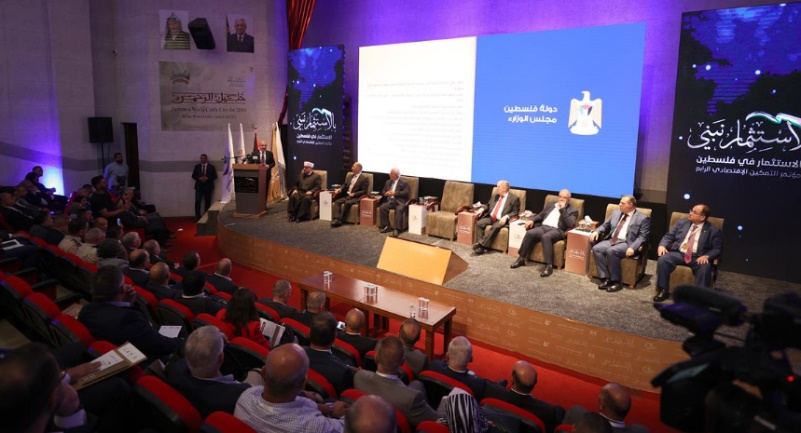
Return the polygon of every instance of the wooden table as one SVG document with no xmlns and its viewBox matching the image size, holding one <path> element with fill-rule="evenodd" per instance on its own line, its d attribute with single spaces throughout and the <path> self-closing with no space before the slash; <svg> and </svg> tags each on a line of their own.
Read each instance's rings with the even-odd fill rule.
<svg viewBox="0 0 801 433">
<path fill-rule="evenodd" d="M 301 307 L 305 309 L 308 292 L 319 290 L 324 291 L 327 297 L 327 308 L 331 299 L 350 305 L 363 311 L 369 318 L 369 311 L 374 314 L 374 331 L 387 331 L 389 318 L 403 321 L 410 317 L 410 306 L 414 306 L 416 313 L 415 318 L 426 332 L 426 353 L 431 360 L 434 355 L 434 336 L 437 329 L 442 326 L 444 335 L 443 352 L 444 354 L 451 339 L 452 325 L 452 320 L 457 308 L 437 302 L 430 301 L 427 314 L 422 314 L 418 309 L 418 297 L 402 292 L 379 286 L 377 290 L 377 297 L 366 297 L 364 287 L 370 283 L 343 275 L 335 274 L 330 285 L 324 285 L 322 271 L 303 280 L 298 283 L 301 293 Z M 366 322 L 362 331 L 368 331 Z"/>
</svg>

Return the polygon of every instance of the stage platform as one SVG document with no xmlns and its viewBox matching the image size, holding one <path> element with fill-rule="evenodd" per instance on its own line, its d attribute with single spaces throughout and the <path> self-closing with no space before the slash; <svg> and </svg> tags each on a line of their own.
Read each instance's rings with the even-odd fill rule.
<svg viewBox="0 0 801 433">
<path fill-rule="evenodd" d="M 284 203 L 271 204 L 269 215 L 258 220 L 233 218 L 234 203 L 228 203 L 218 217 L 218 244 L 223 253 L 236 262 L 297 282 L 312 274 L 328 270 L 455 306 L 454 332 L 496 347 L 519 353 L 591 376 L 616 381 L 634 388 L 651 391 L 650 379 L 668 365 L 687 358 L 680 347 L 689 332 L 660 318 L 651 301 L 654 293 L 655 262 L 650 261 L 646 275 L 634 290 L 609 293 L 597 289 L 596 283 L 583 276 L 560 271 L 547 278 L 539 277 L 540 265 L 532 263 L 514 270 L 508 267 L 515 259 L 498 251 L 472 258 L 470 247 L 443 239 L 403 233 L 401 238 L 450 249 L 469 264 L 466 271 L 442 285 L 436 285 L 381 270 L 376 268 L 387 235 L 379 233 L 377 229 L 354 225 L 331 228 L 328 221 L 287 222 Z M 718 279 L 718 288 L 744 301 L 751 311 L 760 311 L 764 298 L 788 289 L 801 293 L 801 286 L 723 272 Z M 745 327 L 724 330 L 729 334 L 744 335 Z"/>
</svg>

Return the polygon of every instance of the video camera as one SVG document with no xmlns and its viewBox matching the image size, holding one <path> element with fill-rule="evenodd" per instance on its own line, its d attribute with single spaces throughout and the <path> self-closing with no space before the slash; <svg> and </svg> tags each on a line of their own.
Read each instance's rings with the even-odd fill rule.
<svg viewBox="0 0 801 433">
<path fill-rule="evenodd" d="M 789 347 L 801 349 L 801 297 L 793 293 L 780 294 L 766 299 L 762 313 L 748 313 L 746 307 L 739 300 L 713 290 L 694 286 L 680 286 L 673 291 L 674 304 L 654 304 L 663 319 L 686 328 L 694 334 L 683 343 L 683 349 L 691 356 L 690 360 L 672 365 L 651 380 L 653 386 L 662 388 L 660 414 L 661 422 L 688 433 L 705 432 L 749 433 L 770 432 L 801 432 L 801 378 L 793 372 L 785 349 Z M 739 326 L 747 322 L 749 327 L 742 346 L 729 346 L 714 337 L 720 325 Z"/>
</svg>

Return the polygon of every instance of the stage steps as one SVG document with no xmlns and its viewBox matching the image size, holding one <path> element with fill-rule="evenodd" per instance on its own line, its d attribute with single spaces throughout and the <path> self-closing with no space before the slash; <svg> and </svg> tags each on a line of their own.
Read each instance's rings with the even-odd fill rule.
<svg viewBox="0 0 801 433">
<path fill-rule="evenodd" d="M 197 236 L 211 236 L 217 234 L 217 222 L 219 214 L 222 210 L 225 204 L 217 200 L 197 222 Z"/>
</svg>

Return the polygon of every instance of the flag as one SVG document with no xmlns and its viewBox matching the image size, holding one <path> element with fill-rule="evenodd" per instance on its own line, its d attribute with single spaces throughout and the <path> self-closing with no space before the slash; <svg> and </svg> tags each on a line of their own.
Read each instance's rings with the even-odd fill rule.
<svg viewBox="0 0 801 433">
<path fill-rule="evenodd" d="M 242 163 L 246 163 L 246 160 L 247 154 L 245 150 L 245 142 L 242 124 L 240 122 L 240 135 L 239 152 L 240 160 Z"/>
<path fill-rule="evenodd" d="M 286 189 L 285 178 L 286 164 L 283 152 L 283 148 L 280 135 L 279 125 L 276 121 L 272 127 L 272 140 L 271 151 L 276 162 L 275 170 L 273 170 L 270 185 L 268 203 L 272 203 L 282 200 L 286 197 Z"/>
<path fill-rule="evenodd" d="M 222 184 L 221 203 L 228 203 L 234 199 L 234 189 L 233 166 L 233 157 L 234 153 L 233 148 L 233 141 L 230 123 L 228 125 L 228 144 L 225 152 Z"/>
<path fill-rule="evenodd" d="M 253 148 L 252 152 L 256 152 L 258 149 L 259 151 L 258 146 L 259 144 L 257 134 L 257 129 L 254 130 L 254 135 Z"/>
</svg>

